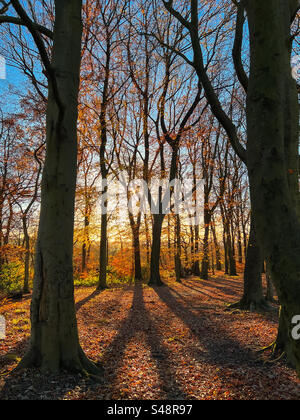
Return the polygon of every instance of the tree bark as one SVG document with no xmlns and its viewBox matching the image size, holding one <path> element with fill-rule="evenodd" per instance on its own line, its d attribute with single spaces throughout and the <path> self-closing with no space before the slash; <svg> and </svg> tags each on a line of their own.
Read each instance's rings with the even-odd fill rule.
<svg viewBox="0 0 300 420">
<path fill-rule="evenodd" d="M 108 244 L 107 237 L 107 227 L 108 223 L 107 218 L 107 214 L 105 213 L 101 215 L 101 231 L 100 248 L 99 269 L 99 281 L 97 289 L 102 290 L 107 288 L 107 248 Z"/>
<path fill-rule="evenodd" d="M 200 272 L 199 253 L 199 225 L 195 225 L 195 241 L 194 252 L 195 260 L 192 269 L 194 275 L 196 276 L 200 276 Z"/>
<path fill-rule="evenodd" d="M 95 365 L 86 358 L 79 344 L 74 299 L 73 274 L 73 245 L 74 211 L 77 161 L 77 108 L 78 100 L 81 39 L 82 29 L 81 12 L 82 0 L 55 0 L 55 15 L 54 38 L 51 67 L 54 74 L 49 79 L 49 92 L 47 110 L 47 149 L 42 182 L 41 209 L 38 237 L 36 247 L 34 286 L 31 308 L 31 323 L 32 327 L 29 350 L 18 367 L 39 366 L 43 371 L 56 373 L 62 369 L 74 372 L 100 373 Z"/>
<path fill-rule="evenodd" d="M 164 219 L 164 214 L 154 214 L 153 217 L 153 234 L 151 254 L 150 274 L 150 278 L 149 285 L 152 286 L 159 286 L 163 285 L 160 275 L 160 261 L 161 239 L 162 227 Z"/>
<path fill-rule="evenodd" d="M 22 220 L 24 237 L 25 243 L 25 251 L 24 272 L 24 276 L 23 293 L 26 294 L 30 292 L 29 287 L 29 283 L 30 255 L 30 239 L 27 226 L 27 221 L 26 216 L 23 216 Z"/>
<path fill-rule="evenodd" d="M 84 236 L 82 248 L 82 265 L 81 269 L 83 273 L 87 270 L 88 259 L 89 253 L 90 244 L 89 233 L 89 224 L 90 226 L 89 216 L 90 215 L 86 214 L 84 220 Z M 87 208 L 85 211 L 87 212 Z"/>
<path fill-rule="evenodd" d="M 175 217 L 175 255 L 174 259 L 175 263 L 175 268 L 176 282 L 180 283 L 181 281 L 182 274 L 181 251 L 181 229 L 180 218 L 179 214 L 176 214 Z"/>
<path fill-rule="evenodd" d="M 225 228 L 225 226 L 223 226 L 223 238 L 224 256 L 224 272 L 226 276 L 227 274 L 228 276 L 229 272 L 228 253 L 226 237 Z"/>
<path fill-rule="evenodd" d="M 149 286 L 162 286 L 163 284 L 160 274 L 160 260 L 161 242 L 162 228 L 165 217 L 164 209 L 162 207 L 163 204 L 162 199 L 163 193 L 161 187 L 159 187 L 158 201 L 159 205 L 159 213 L 153 215 L 153 237 L 151 254 L 150 273 L 150 277 Z M 169 177 L 169 181 L 170 183 L 175 180 L 177 174 L 178 164 L 178 154 L 179 148 L 178 143 L 172 147 L 172 155 L 170 172 Z M 171 208 L 171 200 L 174 190 L 170 189 L 169 204 Z"/>
<path fill-rule="evenodd" d="M 241 235 L 240 226 L 238 226 L 238 260 L 241 265 L 243 262 L 242 244 Z"/>
<path fill-rule="evenodd" d="M 144 214 L 145 230 L 146 242 L 146 246 L 147 262 L 148 267 L 150 264 L 150 254 L 151 242 L 149 229 L 148 218 L 146 214 Z"/>
<path fill-rule="evenodd" d="M 266 280 L 267 286 L 266 297 L 265 297 L 267 302 L 275 303 L 276 301 L 274 297 L 274 295 L 275 293 L 273 284 L 270 271 L 268 267 L 268 264 L 266 264 Z"/>
<path fill-rule="evenodd" d="M 299 5 L 298 1 L 272 0 L 265 2 L 253 0 L 245 2 L 249 22 L 251 53 L 251 62 L 249 88 L 247 98 L 247 124 L 248 128 L 247 163 L 249 173 L 252 207 L 259 240 L 263 247 L 282 307 L 281 314 L 281 322 L 286 330 L 283 335 L 284 342 L 281 346 L 296 367 L 300 377 L 300 341 L 294 340 L 291 334 L 293 317 L 300 314 L 300 225 L 298 213 L 299 190 L 298 183 L 299 164 L 298 157 L 299 111 L 296 83 L 292 78 L 290 61 L 291 57 L 290 30 L 291 18 Z"/>
<path fill-rule="evenodd" d="M 227 269 L 230 276 L 237 276 L 236 266 L 236 262 L 235 259 L 232 239 L 230 231 L 230 225 L 228 220 L 225 220 L 225 240 L 226 244 L 227 260 L 228 265 Z"/>
<path fill-rule="evenodd" d="M 256 232 L 254 222 L 252 217 L 251 223 L 250 234 L 247 252 L 245 269 L 244 274 L 244 293 L 242 299 L 238 303 L 231 305 L 231 308 L 238 308 L 244 310 L 256 311 L 257 310 L 265 310 L 269 308 L 263 295 L 262 278 L 261 268 L 263 259 L 261 248 L 257 240 Z"/>
<path fill-rule="evenodd" d="M 129 211 L 129 216 L 130 224 L 132 232 L 133 256 L 134 266 L 134 277 L 135 281 L 141 281 L 143 280 L 142 271 L 141 261 L 140 242 L 140 232 L 141 218 L 141 214 L 140 212 L 137 218 L 137 221 L 134 220 L 134 218 L 133 214 Z"/>
<path fill-rule="evenodd" d="M 222 269 L 222 264 L 221 257 L 220 248 L 217 237 L 216 232 L 215 224 L 213 223 L 211 227 L 211 229 L 213 236 L 214 244 L 216 255 L 216 269 L 217 271 L 221 271 Z"/>
<path fill-rule="evenodd" d="M 205 201 L 204 216 L 205 229 L 203 241 L 203 257 L 201 265 L 201 271 L 200 275 L 201 279 L 206 280 L 208 280 L 209 268 L 209 232 L 211 220 L 211 215 L 209 210 L 207 210 L 208 202 Z"/>
</svg>

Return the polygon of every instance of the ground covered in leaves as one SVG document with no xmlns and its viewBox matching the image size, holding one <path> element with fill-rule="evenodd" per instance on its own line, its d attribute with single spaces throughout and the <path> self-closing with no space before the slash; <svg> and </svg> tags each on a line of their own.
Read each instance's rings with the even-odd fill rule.
<svg viewBox="0 0 300 420">
<path fill-rule="evenodd" d="M 7 339 L 0 342 L 0 399 L 53 399 L 78 400 L 82 399 L 117 400 L 145 399 L 160 400 L 169 399 L 173 400 L 290 399 L 300 399 L 300 383 L 293 370 L 287 367 L 283 360 L 275 364 L 268 364 L 256 351 L 270 343 L 276 338 L 277 324 L 277 311 L 264 314 L 226 310 L 226 304 L 237 301 L 242 292 L 242 279 L 216 275 L 208 281 L 191 278 L 183 280 L 182 284 L 170 282 L 167 286 L 155 289 L 142 285 L 107 290 L 98 294 L 90 288 L 76 289 L 76 298 L 80 340 L 85 351 L 91 359 L 102 364 L 105 374 L 99 384 L 80 376 L 73 377 L 65 373 L 59 376 L 42 376 L 38 371 L 30 370 L 20 373 L 11 372 L 26 350 L 30 330 L 29 321 L 30 296 L 21 302 L 2 302 L 0 313 L 7 318 Z"/>
</svg>

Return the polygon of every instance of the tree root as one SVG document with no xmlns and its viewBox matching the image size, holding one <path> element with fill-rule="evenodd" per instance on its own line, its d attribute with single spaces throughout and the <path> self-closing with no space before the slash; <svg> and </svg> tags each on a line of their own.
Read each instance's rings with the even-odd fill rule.
<svg viewBox="0 0 300 420">
<path fill-rule="evenodd" d="M 238 309 L 242 311 L 259 312 L 268 312 L 272 311 L 272 309 L 269 305 L 267 301 L 263 300 L 259 301 L 259 302 L 251 300 L 241 299 L 240 301 L 228 305 L 226 310 L 229 311 L 233 309 Z"/>
<path fill-rule="evenodd" d="M 264 364 L 274 364 L 278 362 L 285 356 L 286 356 L 286 352 L 282 352 L 278 357 L 273 359 L 274 358 L 270 358 L 264 361 Z"/>
<path fill-rule="evenodd" d="M 96 289 L 96 291 L 100 293 L 101 292 L 107 289 L 108 289 L 108 288 L 107 284 L 106 286 L 100 285 L 98 285 Z"/>
<path fill-rule="evenodd" d="M 148 286 L 153 287 L 161 287 L 165 286 L 165 283 L 160 280 L 152 281 L 150 280 L 148 284 Z"/>
<path fill-rule="evenodd" d="M 284 358 L 287 354 L 283 347 L 278 344 L 277 341 L 275 341 L 269 345 L 258 350 L 256 350 L 256 353 L 259 354 L 266 353 L 264 352 L 270 351 L 270 355 L 266 358 L 260 358 L 263 360 L 264 364 L 273 364 L 277 363 Z"/>
<path fill-rule="evenodd" d="M 79 349 L 79 355 L 80 361 L 83 367 L 90 377 L 98 377 L 103 375 L 104 374 L 104 370 L 102 366 L 100 365 L 98 366 L 87 357 L 81 347 Z"/>
<path fill-rule="evenodd" d="M 272 354 L 274 352 L 274 348 L 276 344 L 274 341 L 273 343 L 258 350 L 256 350 L 256 353 L 261 353 L 265 352 L 269 350 L 272 350 Z"/>
<path fill-rule="evenodd" d="M 34 368 L 39 368 L 46 373 L 59 374 L 60 371 L 66 371 L 72 374 L 80 374 L 85 377 L 99 382 L 104 374 L 104 370 L 103 367 L 94 363 L 89 359 L 87 357 L 79 345 L 78 357 L 71 361 L 61 363 L 59 369 L 51 369 L 47 366 L 44 366 L 43 362 L 36 351 L 31 348 L 25 355 L 14 371 L 19 372 L 23 370 Z"/>
</svg>

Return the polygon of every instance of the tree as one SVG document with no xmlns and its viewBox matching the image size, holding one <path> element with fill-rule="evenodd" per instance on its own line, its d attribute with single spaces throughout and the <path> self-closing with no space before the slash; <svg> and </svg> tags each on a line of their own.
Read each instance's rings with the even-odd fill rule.
<svg viewBox="0 0 300 420">
<path fill-rule="evenodd" d="M 107 184 L 109 173 L 109 165 L 107 161 L 107 151 L 109 144 L 109 110 L 110 104 L 124 83 L 117 70 L 120 69 L 120 58 L 118 55 L 118 51 L 120 44 L 121 33 L 120 28 L 123 22 L 125 10 L 127 5 L 127 0 L 122 1 L 110 0 L 101 1 L 97 0 L 94 10 L 88 2 L 86 5 L 86 15 L 85 36 L 89 55 L 88 60 L 90 65 L 90 69 L 86 86 L 93 83 L 94 93 L 96 97 L 95 106 L 92 107 L 99 120 L 98 128 L 99 142 L 98 146 L 100 166 L 100 171 L 102 179 L 102 186 L 101 205 L 102 209 L 101 218 L 100 248 L 99 263 L 99 276 L 98 291 L 107 288 L 108 243 L 108 228 L 107 199 L 108 189 Z"/>
<path fill-rule="evenodd" d="M 253 220 L 251 220 L 250 235 L 247 249 L 245 270 L 244 273 L 244 291 L 242 299 L 237 303 L 230 305 L 230 308 L 237 308 L 245 310 L 264 310 L 269 309 L 266 300 L 263 295 L 262 276 L 261 268 L 263 261 L 263 257 L 260 245 L 258 245 L 255 225 Z"/>
<path fill-rule="evenodd" d="M 300 377 L 300 342 L 292 339 L 291 331 L 293 327 L 292 322 L 293 317 L 300 313 L 300 282 L 299 278 L 300 268 L 299 254 L 300 250 L 299 195 L 298 182 L 299 169 L 298 146 L 299 124 L 299 110 L 296 84 L 291 75 L 291 52 L 292 48 L 291 25 L 299 8 L 299 1 L 271 0 L 267 2 L 257 0 L 238 3 L 239 10 L 246 8 L 250 34 L 250 73 L 249 80 L 238 71 L 239 78 L 247 92 L 247 150 L 241 145 L 235 126 L 223 109 L 205 69 L 198 31 L 198 0 L 191 0 L 190 5 L 191 17 L 189 21 L 173 8 L 173 1 L 164 2 L 167 9 L 180 20 L 190 34 L 195 59 L 190 63 L 194 66 L 201 81 L 213 112 L 226 131 L 236 153 L 247 163 L 250 185 L 252 213 L 259 241 L 266 256 L 282 307 L 279 330 L 281 350 L 285 351 L 290 361 L 295 365 Z"/>
<path fill-rule="evenodd" d="M 200 20 L 198 12 L 198 0 L 190 0 L 190 11 L 191 15 L 190 19 L 184 18 L 183 15 L 173 8 L 173 1 L 165 2 L 164 3 L 169 12 L 177 18 L 189 34 L 191 41 L 192 49 L 194 56 L 193 62 L 185 55 L 183 56 L 188 63 L 195 69 L 205 91 L 206 97 L 210 105 L 212 112 L 220 124 L 224 129 L 234 150 L 243 163 L 247 164 L 247 152 L 240 140 L 243 136 L 239 129 L 241 117 L 238 118 L 238 123 L 234 124 L 233 113 L 233 99 L 236 89 L 233 89 L 231 97 L 231 105 L 228 114 L 217 93 L 217 89 L 212 83 L 213 74 L 208 74 L 208 67 L 210 63 L 209 54 L 205 65 L 204 61 L 204 57 L 201 43 L 202 35 L 199 30 L 204 19 L 209 20 L 210 14 L 214 15 L 214 10 L 211 11 L 211 4 L 203 5 L 203 9 Z M 233 225 L 233 202 L 235 193 L 236 185 L 232 185 L 231 192 L 228 183 L 227 190 L 227 206 L 225 206 L 225 201 L 221 202 L 220 206 L 224 230 L 223 238 L 225 255 L 225 270 L 226 274 L 237 275 L 236 267 Z M 237 76 L 241 85 L 245 92 L 247 92 L 248 86 L 248 78 L 244 70 L 241 57 L 242 47 L 244 18 L 243 15 L 243 7 L 239 7 L 237 15 L 236 29 L 233 50 L 233 61 Z M 257 276 L 260 275 L 260 259 L 258 259 L 256 268 L 255 268 L 257 275 L 255 280 L 252 275 L 248 276 L 248 270 L 252 271 L 252 267 L 246 264 L 244 276 L 245 280 L 244 285 L 244 299 L 249 291 L 249 282 L 253 277 L 252 292 L 257 287 L 255 295 L 259 297 L 257 302 L 252 302 L 251 306 L 258 307 L 263 299 L 261 288 L 257 280 Z M 220 39 L 219 32 L 226 22 L 226 17 L 220 21 L 219 28 L 215 28 L 211 31 L 217 33 L 212 47 L 213 52 L 218 38 Z M 251 258 L 247 261 L 254 263 L 254 259 Z M 251 302 L 249 295 L 245 301 Z M 259 246 L 258 241 L 254 242 Z M 258 252 L 254 254 L 258 257 Z M 254 293 L 250 293 L 253 298 Z"/>
<path fill-rule="evenodd" d="M 34 285 L 31 308 L 31 331 L 30 348 L 18 367 L 40 366 L 43 371 L 58 372 L 61 368 L 76 372 L 99 373 L 99 369 L 87 359 L 79 344 L 74 299 L 73 274 L 73 237 L 74 209 L 77 161 L 77 129 L 79 78 L 81 55 L 81 37 L 82 33 L 81 10 L 82 4 L 81 0 L 55 0 L 55 20 L 51 60 L 41 34 L 50 33 L 39 28 L 28 15 L 18 0 L 12 0 L 11 2 L 17 14 L 19 22 L 27 28 L 34 40 L 40 55 L 48 81 L 46 156 L 42 179 L 41 210 L 36 251 Z"/>
<path fill-rule="evenodd" d="M 141 198 L 134 207 L 131 201 L 134 193 L 140 186 L 135 185 L 136 180 L 142 178 L 144 167 L 139 164 L 138 155 L 139 157 L 139 149 L 143 136 L 142 129 L 144 116 L 139 112 L 140 106 L 140 101 L 136 103 L 125 95 L 124 97 L 126 104 L 125 111 L 121 114 L 116 111 L 118 121 L 113 128 L 114 147 L 117 163 L 117 167 L 114 171 L 115 176 L 123 185 L 127 199 L 128 217 L 132 235 L 132 243 L 134 267 L 134 279 L 136 282 L 143 280 L 142 272 L 141 257 L 140 234 L 142 219 Z M 127 179 L 123 179 L 125 171 Z M 123 171 L 119 175 L 121 167 Z"/>
<path fill-rule="evenodd" d="M 218 126 L 213 145 L 211 144 L 213 121 L 210 119 L 210 133 L 204 133 L 204 137 L 202 141 L 201 153 L 204 184 L 204 227 L 203 250 L 203 255 L 201 267 L 200 277 L 205 280 L 208 280 L 209 262 L 209 235 L 212 219 L 214 212 L 223 198 L 226 181 L 226 174 L 222 177 L 220 185 L 220 191 L 214 203 L 211 202 L 210 196 L 213 186 L 213 180 L 215 169 L 217 153 L 220 147 L 219 142 L 221 134 L 220 129 Z M 228 149 L 226 149 L 225 162 L 227 159 Z"/>
<path fill-rule="evenodd" d="M 299 197 L 298 177 L 299 173 L 298 144 L 299 134 L 299 109 L 296 83 L 291 74 L 291 24 L 299 7 L 299 2 L 295 0 L 288 1 L 274 0 L 262 3 L 255 0 L 245 3 L 249 23 L 251 62 L 247 102 L 247 163 L 249 175 L 252 206 L 258 237 L 263 247 L 274 283 L 282 306 L 280 320 L 284 327 L 284 339 L 281 343 L 281 350 L 285 351 L 290 361 L 295 365 L 300 377 L 300 342 L 293 339 L 291 334 L 293 317 L 300 313 L 300 263 L 299 258 L 300 244 Z"/>
</svg>

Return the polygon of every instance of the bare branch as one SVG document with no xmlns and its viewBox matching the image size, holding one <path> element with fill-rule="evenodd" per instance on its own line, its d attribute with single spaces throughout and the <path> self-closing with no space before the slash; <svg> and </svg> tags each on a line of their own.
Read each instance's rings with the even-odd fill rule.
<svg viewBox="0 0 300 420">
<path fill-rule="evenodd" d="M 26 26 L 22 19 L 16 17 L 3 15 L 2 17 L 1 13 L 1 9 L 0 12 L 0 24 L 3 23 L 10 23 L 15 24 L 21 26 Z M 32 25 L 36 31 L 37 31 L 51 39 L 53 39 L 53 32 L 47 28 L 39 24 L 32 22 Z"/>
<path fill-rule="evenodd" d="M 245 8 L 241 2 L 238 6 L 236 22 L 236 27 L 234 44 L 232 54 L 234 64 L 237 76 L 246 93 L 247 92 L 248 86 L 248 77 L 244 69 L 241 56 L 242 54 L 243 32 L 243 27 L 246 19 L 245 16 Z"/>
<path fill-rule="evenodd" d="M 177 11 L 173 8 L 173 0 L 167 1 L 162 0 L 167 10 L 184 26 L 188 29 L 190 29 L 191 25 L 191 23 L 186 19 Z"/>
<path fill-rule="evenodd" d="M 213 113 L 228 135 L 230 142 L 234 150 L 241 160 L 246 163 L 246 150 L 240 142 L 238 136 L 236 127 L 224 110 L 217 95 L 205 68 L 204 63 L 201 45 L 199 37 L 198 18 L 198 0 L 191 0 L 191 13 L 192 11 L 191 24 L 187 21 L 177 12 L 172 8 L 173 1 L 164 2 L 165 6 L 169 12 L 181 22 L 189 31 L 194 54 L 194 58 L 193 65 L 202 84 L 208 101 Z"/>
</svg>

